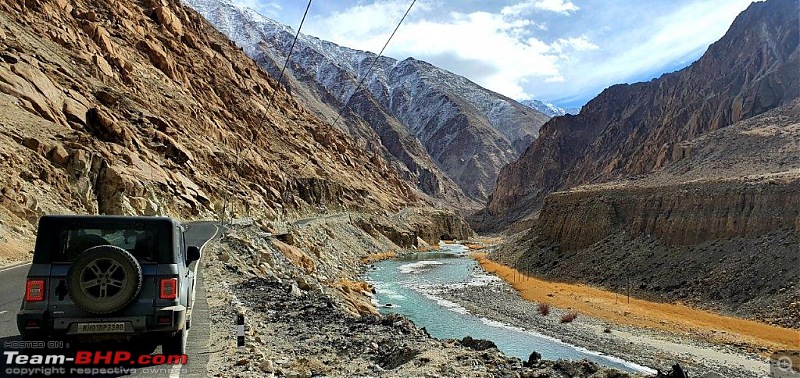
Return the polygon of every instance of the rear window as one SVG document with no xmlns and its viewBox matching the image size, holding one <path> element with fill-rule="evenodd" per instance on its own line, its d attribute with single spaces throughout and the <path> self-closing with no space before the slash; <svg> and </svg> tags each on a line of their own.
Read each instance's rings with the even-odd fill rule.
<svg viewBox="0 0 800 378">
<path fill-rule="evenodd" d="M 78 228 L 62 230 L 59 236 L 59 246 L 53 257 L 53 262 L 73 262 L 82 253 L 89 248 L 102 245 L 112 245 L 123 249 L 129 252 L 141 262 L 156 262 L 158 254 L 158 231 L 157 227 L 115 226 L 105 226 L 101 228 Z"/>
</svg>

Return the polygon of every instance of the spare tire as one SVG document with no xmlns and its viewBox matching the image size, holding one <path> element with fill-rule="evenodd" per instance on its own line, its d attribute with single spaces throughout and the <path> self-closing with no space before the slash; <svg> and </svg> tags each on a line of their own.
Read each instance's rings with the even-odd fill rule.
<svg viewBox="0 0 800 378">
<path fill-rule="evenodd" d="M 86 311 L 95 314 L 109 314 L 123 309 L 135 299 L 141 290 L 143 280 L 141 267 L 135 258 L 127 251 L 119 247 L 108 245 L 90 247 L 82 253 L 73 263 L 67 275 L 67 286 L 69 295 L 77 306 Z"/>
</svg>

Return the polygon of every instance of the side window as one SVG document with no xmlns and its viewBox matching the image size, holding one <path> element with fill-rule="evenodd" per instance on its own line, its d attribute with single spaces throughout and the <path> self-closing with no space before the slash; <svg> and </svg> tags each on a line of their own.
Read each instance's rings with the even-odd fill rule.
<svg viewBox="0 0 800 378">
<path fill-rule="evenodd" d="M 174 237 L 173 248 L 177 248 L 177 257 L 178 261 L 177 262 L 185 264 L 185 249 L 184 245 L 185 245 L 183 232 L 182 227 L 178 226 L 174 228 Z"/>
<path fill-rule="evenodd" d="M 181 232 L 181 251 L 182 261 L 186 262 L 186 252 L 187 254 L 185 239 L 185 232 Z"/>
</svg>

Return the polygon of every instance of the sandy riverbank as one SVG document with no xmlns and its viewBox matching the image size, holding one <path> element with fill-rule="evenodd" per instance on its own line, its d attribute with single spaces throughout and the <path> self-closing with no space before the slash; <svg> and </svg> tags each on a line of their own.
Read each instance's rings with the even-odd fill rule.
<svg viewBox="0 0 800 378">
<path fill-rule="evenodd" d="M 766 338 L 768 345 L 777 348 L 786 340 L 779 335 L 768 333 L 747 338 L 734 333 L 743 324 L 739 320 L 708 313 L 696 314 L 686 306 L 676 306 L 672 313 L 659 306 L 649 306 L 648 302 L 632 299 L 629 306 L 626 298 L 609 293 L 592 298 L 594 291 L 584 286 L 557 284 L 522 277 L 519 273 L 488 260 L 482 255 L 476 256 L 487 271 L 495 272 L 512 283 L 497 281 L 487 286 L 470 287 L 448 291 L 442 294 L 448 299 L 458 303 L 474 314 L 558 338 L 569 343 L 618 357 L 646 366 L 663 369 L 677 361 L 696 376 L 713 373 L 728 377 L 761 377 L 769 375 L 769 364 L 764 355 L 768 349 L 752 342 Z M 559 320 L 562 314 L 574 310 L 580 312 L 577 320 L 569 324 L 561 324 Z M 552 313 L 546 317 L 536 314 L 538 301 L 552 304 Z M 722 319 L 717 328 L 711 326 L 715 316 Z M 658 319 L 662 310 L 665 318 Z M 683 320 L 679 312 L 685 310 Z"/>
<path fill-rule="evenodd" d="M 797 349 L 800 344 L 800 331 L 765 324 L 750 320 L 731 317 L 695 309 L 678 304 L 652 302 L 633 298 L 628 299 L 625 295 L 583 285 L 550 282 L 526 276 L 514 269 L 488 259 L 484 254 L 477 254 L 472 255 L 486 271 L 493 273 L 511 284 L 523 298 L 531 301 L 548 303 L 557 307 L 574 309 L 581 313 L 619 324 L 673 332 L 724 345 L 734 345 L 746 348 L 752 352 L 771 352 L 776 350 Z"/>
</svg>

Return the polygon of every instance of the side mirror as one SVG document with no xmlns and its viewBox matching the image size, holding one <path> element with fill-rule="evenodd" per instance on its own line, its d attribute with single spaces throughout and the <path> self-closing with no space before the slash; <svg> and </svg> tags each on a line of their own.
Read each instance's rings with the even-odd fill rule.
<svg viewBox="0 0 800 378">
<path fill-rule="evenodd" d="M 196 246 L 188 246 L 187 251 L 187 257 L 186 262 L 187 264 L 192 262 L 197 261 L 200 259 L 201 255 L 200 249 Z"/>
</svg>

